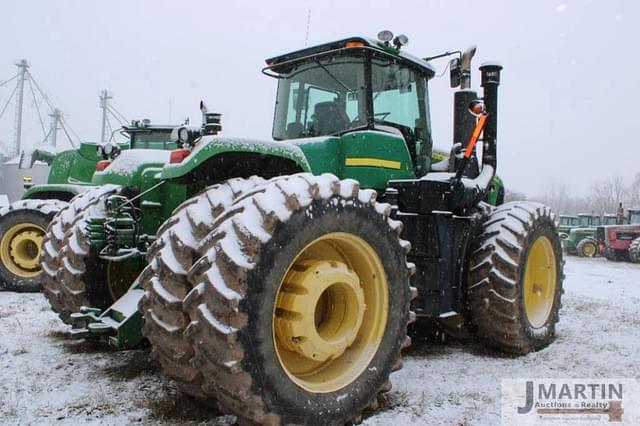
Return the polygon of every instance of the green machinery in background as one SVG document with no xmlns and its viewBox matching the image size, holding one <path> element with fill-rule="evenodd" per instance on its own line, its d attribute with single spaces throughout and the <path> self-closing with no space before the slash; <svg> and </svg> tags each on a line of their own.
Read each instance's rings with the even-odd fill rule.
<svg viewBox="0 0 640 426">
<path fill-rule="evenodd" d="M 45 293 L 63 321 L 74 324 L 76 336 L 105 337 L 118 346 L 138 344 L 143 334 L 165 373 L 179 381 L 186 392 L 214 402 L 243 422 L 278 424 L 342 424 L 359 419 L 363 411 L 377 409 L 379 396 L 390 389 L 389 374 L 402 366 L 401 350 L 410 344 L 406 327 L 416 319 L 436 321 L 450 334 L 472 333 L 486 345 L 519 355 L 545 347 L 553 340 L 562 291 L 562 255 L 553 212 L 539 203 L 511 202 L 496 207 L 503 191 L 495 176 L 497 165 L 498 88 L 502 66 L 487 62 L 480 67 L 483 97 L 471 89 L 471 62 L 475 49 L 420 59 L 403 50 L 408 38 L 382 31 L 377 41 L 357 36 L 269 58 L 263 73 L 278 80 L 272 140 L 266 141 L 220 136 L 220 115 L 204 110 L 202 128 L 176 128 L 179 149 L 172 151 L 167 164 L 138 149 L 125 151 L 92 178 L 98 187 L 74 199 L 73 215 L 57 214 L 46 235 L 42 259 Z M 454 143 L 449 157 L 433 163 L 428 84 L 436 73 L 429 61 L 456 54 L 450 65 L 451 86 L 461 88 L 454 93 Z M 483 143 L 482 156 L 476 155 L 475 143 Z"/>
<path fill-rule="evenodd" d="M 0 289 L 15 291 L 38 291 L 41 287 L 40 283 L 41 269 L 39 260 L 43 238 L 48 225 L 53 216 L 67 205 L 72 198 L 93 187 L 92 178 L 97 166 L 104 165 L 101 161 L 109 156 L 132 147 L 138 149 L 159 149 L 170 150 L 177 146 L 169 139 L 174 126 L 165 126 L 153 125 L 147 120 L 135 121 L 121 129 L 122 134 L 129 138 L 128 142 L 119 144 L 109 143 L 104 146 L 91 142 L 82 142 L 79 148 L 55 152 L 43 148 L 22 152 L 20 162 L 20 168 L 31 168 L 35 160 L 47 163 L 50 167 L 47 183 L 39 185 L 24 185 L 27 189 L 20 200 L 0 210 Z"/>
<path fill-rule="evenodd" d="M 583 257 L 593 257 L 599 254 L 595 235 L 597 227 L 602 225 L 607 226 L 616 224 L 617 219 L 615 214 L 606 214 L 602 216 L 591 214 L 578 214 L 578 225 L 571 228 L 567 234 L 561 236 L 563 249 L 567 254 L 576 255 Z"/>
<path fill-rule="evenodd" d="M 566 238 L 570 230 L 574 227 L 579 226 L 579 220 L 578 216 L 570 215 L 558 215 L 559 219 L 557 228 L 562 238 Z"/>
</svg>

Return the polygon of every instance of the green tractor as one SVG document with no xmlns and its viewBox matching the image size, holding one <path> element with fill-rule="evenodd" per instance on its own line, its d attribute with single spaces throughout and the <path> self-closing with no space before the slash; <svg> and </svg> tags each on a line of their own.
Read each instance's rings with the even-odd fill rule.
<svg viewBox="0 0 640 426">
<path fill-rule="evenodd" d="M 43 250 L 42 260 L 47 298 L 63 320 L 75 324 L 77 336 L 105 336 L 118 345 L 136 344 L 144 334 L 164 372 L 178 381 L 186 392 L 213 402 L 243 422 L 270 424 L 343 424 L 378 406 L 378 396 L 390 389 L 389 373 L 402 367 L 401 350 L 411 344 L 406 327 L 417 318 L 439 320 L 453 331 L 466 328 L 489 346 L 518 355 L 543 348 L 553 341 L 562 292 L 563 260 L 554 215 L 544 204 L 514 201 L 494 207 L 501 191 L 494 178 L 497 164 L 497 94 L 502 66 L 488 62 L 480 67 L 484 98 L 470 89 L 472 48 L 451 61 L 452 87 L 461 87 L 454 95 L 454 143 L 450 157 L 433 163 L 427 84 L 436 74 L 429 61 L 442 56 L 420 59 L 402 50 L 408 39 L 382 31 L 377 40 L 360 37 L 348 38 L 269 58 L 264 73 L 278 80 L 272 142 L 219 136 L 219 116 L 205 111 L 202 129 L 179 128 L 175 131 L 181 148 L 171 153 L 169 165 L 156 164 L 143 154 L 118 157 L 92 180 L 102 186 L 74 199 L 73 216 L 61 212 L 54 218 L 45 239 L 55 250 Z M 482 156 L 473 150 L 482 133 Z"/>
<path fill-rule="evenodd" d="M 595 237 L 596 227 L 600 226 L 604 222 L 602 217 L 598 215 L 582 213 L 578 215 L 578 223 L 576 227 L 571 228 L 568 234 L 565 238 L 561 238 L 563 249 L 565 253 L 582 257 L 595 257 L 598 253 L 597 243 Z M 607 215 L 605 220 L 610 221 L 612 215 Z M 614 222 L 615 224 L 615 215 L 613 215 Z"/>
<path fill-rule="evenodd" d="M 72 198 L 94 187 L 92 177 L 97 168 L 104 167 L 107 162 L 102 158 L 130 147 L 139 148 L 158 148 L 170 150 L 176 147 L 170 136 L 174 126 L 157 126 L 145 121 L 134 121 L 128 126 L 124 126 L 120 131 L 130 139 L 127 143 L 101 145 L 90 142 L 81 142 L 79 149 L 71 149 L 56 153 L 41 148 L 21 153 L 20 168 L 31 168 L 36 160 L 44 162 L 51 166 L 46 184 L 34 185 L 24 184 L 27 189 L 20 200 L 0 209 L 0 289 L 12 291 L 39 291 L 41 287 L 40 278 L 42 273 L 39 261 L 45 231 L 52 218 L 61 210 L 66 207 Z"/>
<path fill-rule="evenodd" d="M 573 227 L 579 226 L 579 220 L 578 216 L 568 215 L 559 215 L 559 220 L 558 224 L 557 229 L 562 239 L 567 238 L 570 231 Z"/>
</svg>

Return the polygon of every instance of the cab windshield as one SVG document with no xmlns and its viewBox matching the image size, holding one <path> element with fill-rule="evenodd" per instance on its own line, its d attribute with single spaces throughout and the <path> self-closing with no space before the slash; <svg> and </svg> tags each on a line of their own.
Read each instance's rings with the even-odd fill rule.
<svg viewBox="0 0 640 426">
<path fill-rule="evenodd" d="M 157 129 L 141 131 L 134 131 L 130 134 L 131 142 L 131 148 L 136 149 L 161 149 L 163 150 L 174 149 L 178 146 L 173 142 L 171 142 L 171 135 L 172 129 L 168 128 L 166 129 Z"/>
<path fill-rule="evenodd" d="M 579 226 L 583 227 L 588 226 L 589 226 L 589 220 L 590 218 L 586 216 L 581 216 L 579 219 Z"/>
<path fill-rule="evenodd" d="M 640 224 L 640 212 L 632 212 L 630 216 L 630 223 L 633 224 Z"/>
<path fill-rule="evenodd" d="M 351 128 L 364 125 L 367 121 L 366 110 L 366 98 L 364 64 L 364 57 L 332 57 L 313 61 L 300 65 L 281 77 L 279 81 L 274 120 L 273 138 L 279 140 L 328 135 L 342 132 Z"/>
<path fill-rule="evenodd" d="M 399 129 L 411 146 L 430 137 L 427 85 L 427 77 L 411 68 L 385 56 L 356 56 L 319 57 L 284 72 L 280 71 L 273 132 L 274 139 L 282 140 L 339 134 L 354 128 L 374 128 L 387 125 Z"/>
</svg>

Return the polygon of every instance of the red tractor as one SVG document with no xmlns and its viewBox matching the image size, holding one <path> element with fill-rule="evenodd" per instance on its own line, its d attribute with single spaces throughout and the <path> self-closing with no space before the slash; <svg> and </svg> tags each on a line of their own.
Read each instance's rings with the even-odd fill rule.
<svg viewBox="0 0 640 426">
<path fill-rule="evenodd" d="M 636 261 L 637 256 L 635 252 L 638 244 L 635 240 L 640 239 L 640 209 L 627 209 L 626 225 L 611 225 L 598 227 L 596 231 L 596 239 L 598 243 L 599 251 L 602 254 L 609 260 L 613 261 L 624 260 L 631 260 Z"/>
</svg>

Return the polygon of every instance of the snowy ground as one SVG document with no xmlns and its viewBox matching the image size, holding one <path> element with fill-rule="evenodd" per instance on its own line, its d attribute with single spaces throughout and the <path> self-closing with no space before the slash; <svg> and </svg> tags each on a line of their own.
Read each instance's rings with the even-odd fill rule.
<svg viewBox="0 0 640 426">
<path fill-rule="evenodd" d="M 640 265 L 607 262 L 603 259 L 588 260 L 568 257 L 566 267 L 564 305 L 556 343 L 544 350 L 516 359 L 489 352 L 477 344 L 415 342 L 405 359 L 405 367 L 393 376 L 394 389 L 389 393 L 387 407 L 364 420 L 366 425 L 410 424 L 423 425 L 492 425 L 500 423 L 500 379 L 535 377 L 640 377 Z M 118 351 L 67 339 L 63 325 L 51 311 L 43 297 L 38 294 L 0 293 L 0 424 L 123 424 L 137 422 L 148 424 L 230 424 L 233 420 L 180 394 L 173 383 L 159 375 L 156 366 L 149 363 L 146 350 Z"/>
</svg>

